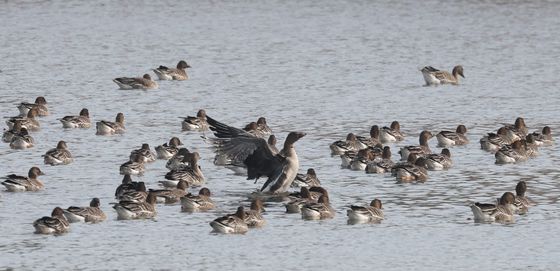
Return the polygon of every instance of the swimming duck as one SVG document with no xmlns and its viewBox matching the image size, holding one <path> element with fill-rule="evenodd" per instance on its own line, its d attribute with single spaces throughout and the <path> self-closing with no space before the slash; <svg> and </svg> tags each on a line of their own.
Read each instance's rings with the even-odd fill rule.
<svg viewBox="0 0 560 271">
<path fill-rule="evenodd" d="M 459 76 L 465 78 L 463 71 L 463 67 L 460 65 L 458 65 L 453 68 L 452 73 L 446 71 L 442 71 L 437 69 L 430 66 L 427 66 L 421 69 L 424 78 L 427 86 L 433 86 L 442 84 L 446 84 L 459 85 Z"/>
<path fill-rule="evenodd" d="M 364 171 L 367 166 L 367 164 L 380 160 L 380 157 L 383 151 L 381 144 L 380 144 L 374 148 L 369 147 L 365 149 L 359 150 L 357 155 L 351 160 L 350 165 L 350 169 L 360 171 Z"/>
<path fill-rule="evenodd" d="M 487 135 L 480 139 L 481 149 L 494 153 L 498 151 L 502 146 L 507 144 L 506 141 L 506 127 L 502 127 L 498 129 L 497 133 L 488 133 Z"/>
<path fill-rule="evenodd" d="M 184 212 L 202 212 L 216 208 L 215 205 L 211 198 L 210 199 L 211 193 L 208 188 L 201 188 L 198 194 L 199 195 L 195 195 L 190 193 L 180 198 L 181 202 L 181 210 Z"/>
<path fill-rule="evenodd" d="M 81 207 L 71 206 L 63 211 L 65 216 L 70 223 L 82 222 L 86 222 L 97 223 L 106 220 L 106 215 L 100 208 L 100 200 L 97 198 L 93 198 L 90 203 L 89 207 Z"/>
<path fill-rule="evenodd" d="M 245 222 L 246 215 L 243 207 L 238 207 L 236 214 L 231 214 L 220 217 L 209 223 L 212 228 L 214 232 L 222 233 L 226 234 L 233 233 L 240 233 L 242 234 L 248 232 L 248 226 Z"/>
<path fill-rule="evenodd" d="M 44 159 L 44 163 L 52 166 L 59 165 L 65 165 L 70 163 L 74 161 L 71 154 L 69 150 L 68 149 L 66 142 L 61 140 L 57 144 L 56 148 L 51 149 L 48 151 L 43 155 Z"/>
<path fill-rule="evenodd" d="M 538 154 L 538 144 L 533 134 L 528 134 L 525 138 L 524 142 L 525 146 L 526 152 L 527 157 L 532 158 L 536 157 Z"/>
<path fill-rule="evenodd" d="M 300 187 L 300 192 L 296 194 L 296 193 L 292 194 L 289 196 L 290 200 L 289 202 L 285 204 L 286 209 L 286 213 L 301 213 L 301 209 L 305 204 L 312 203 L 316 203 L 317 201 L 318 200 L 312 198 L 311 194 L 307 187 Z"/>
<path fill-rule="evenodd" d="M 358 140 L 355 134 L 351 133 L 349 133 L 346 138 L 346 140 L 340 140 L 336 141 L 330 145 L 331 153 L 333 155 L 339 155 L 343 154 L 347 151 L 358 151 L 358 150 L 366 148 L 368 146 L 363 143 L 359 141 Z"/>
<path fill-rule="evenodd" d="M 548 126 L 543 127 L 543 128 L 541 133 L 537 132 L 533 132 L 532 134 L 535 139 L 536 143 L 539 145 L 551 145 L 553 144 L 553 140 L 551 132 L 551 128 Z"/>
<path fill-rule="evenodd" d="M 191 66 L 187 64 L 187 62 L 183 60 L 180 60 L 177 65 L 176 68 L 169 68 L 165 66 L 159 66 L 158 68 L 154 69 L 153 68 L 154 73 L 158 76 L 159 80 L 187 80 L 188 78 L 186 71 L 187 68 L 191 68 Z"/>
<path fill-rule="evenodd" d="M 262 227 L 266 222 L 261 213 L 264 211 L 262 199 L 256 198 L 251 202 L 250 210 L 246 211 L 245 212 L 245 216 L 244 220 L 248 227 Z"/>
<path fill-rule="evenodd" d="M 416 146 L 406 146 L 401 148 L 400 152 L 401 156 L 401 160 L 403 161 L 407 160 L 408 156 L 411 154 L 415 154 L 419 156 L 428 155 L 426 154 L 431 154 L 431 151 L 429 147 L 428 142 L 433 136 L 434 135 L 430 132 L 425 130 L 420 133 L 419 137 L 419 141 L 420 145 Z"/>
<path fill-rule="evenodd" d="M 507 144 L 510 144 L 518 140 L 524 139 L 528 132 L 524 119 L 522 117 L 518 117 L 515 121 L 514 125 L 508 124 L 503 127 L 506 129 L 505 139 Z"/>
<path fill-rule="evenodd" d="M 170 170 L 177 170 L 190 167 L 190 159 L 191 159 L 189 155 L 191 155 L 190 151 L 186 148 L 180 148 L 175 155 L 174 155 L 168 160 L 166 164 L 166 168 Z"/>
<path fill-rule="evenodd" d="M 155 217 L 157 213 L 155 205 L 156 201 L 156 197 L 153 193 L 149 193 L 147 197 L 145 202 L 121 201 L 113 206 L 117 213 L 117 220 L 143 219 L 147 219 Z"/>
<path fill-rule="evenodd" d="M 425 161 L 426 168 L 429 170 L 435 170 L 433 171 L 449 169 L 452 165 L 451 154 L 448 148 L 443 148 L 440 154 L 432 154 L 425 156 L 426 160 Z"/>
<path fill-rule="evenodd" d="M 404 140 L 404 136 L 401 132 L 400 129 L 400 125 L 398 121 L 393 121 L 390 126 L 389 128 L 385 126 L 381 128 L 379 138 L 381 143 L 389 143 L 396 142 Z"/>
<path fill-rule="evenodd" d="M 438 144 L 439 147 L 446 147 L 458 145 L 464 145 L 468 143 L 469 141 L 465 135 L 467 131 L 466 127 L 463 125 L 458 125 L 455 132 L 449 131 L 442 131 L 437 134 L 436 137 Z"/>
<path fill-rule="evenodd" d="M 309 203 L 304 205 L 301 210 L 302 218 L 306 220 L 310 220 L 329 219 L 334 217 L 335 213 L 334 209 L 330 205 L 328 195 L 321 195 L 317 203 Z"/>
<path fill-rule="evenodd" d="M 179 202 L 181 197 L 182 197 L 188 194 L 187 193 L 188 183 L 184 181 L 179 181 L 176 187 L 177 188 L 169 189 L 150 189 L 149 192 L 155 194 L 157 198 L 157 201 L 160 202 L 167 204 L 173 204 Z"/>
<path fill-rule="evenodd" d="M 133 156 L 137 156 L 141 157 L 143 163 L 147 163 L 152 162 L 156 160 L 156 154 L 150 150 L 150 148 L 149 144 L 145 143 L 143 143 L 140 149 L 133 150 L 130 155 L 130 160 L 131 160 L 135 157 Z"/>
<path fill-rule="evenodd" d="M 2 141 L 6 143 L 10 143 L 13 137 L 21 133 L 22 126 L 21 125 L 21 120 L 16 120 L 14 123 L 13 127 L 10 129 L 5 129 L 3 134 Z"/>
<path fill-rule="evenodd" d="M 78 116 L 66 116 L 61 119 L 58 119 L 62 122 L 63 128 L 90 128 L 91 126 L 91 121 L 89 116 L 89 112 L 87 108 L 84 108 L 80 111 Z"/>
<path fill-rule="evenodd" d="M 380 199 L 375 199 L 371 201 L 370 206 L 360 206 L 352 205 L 348 211 L 347 209 L 348 222 L 351 224 L 367 222 L 378 222 L 384 219 L 384 214 L 382 210 L 382 203 Z"/>
<path fill-rule="evenodd" d="M 130 180 L 130 175 L 126 175 L 124 179 L 123 177 L 123 182 L 128 181 L 126 182 L 130 182 L 125 185 L 123 184 L 120 185 L 121 189 L 119 191 L 118 187 L 115 195 L 117 200 L 121 201 L 140 202 L 144 202 L 148 195 L 145 184 L 144 182 L 133 182 Z M 127 179 L 126 176 L 129 176 Z"/>
<path fill-rule="evenodd" d="M 20 116 L 26 116 L 28 113 L 32 108 L 36 108 L 38 112 L 37 116 L 47 116 L 49 115 L 49 111 L 47 105 L 46 99 L 44 97 L 40 96 L 36 98 L 34 103 L 30 103 L 24 102 L 20 103 L 17 107 L 20 112 Z"/>
<path fill-rule="evenodd" d="M 288 190 L 296 176 L 299 168 L 299 160 L 293 144 L 306 135 L 305 133 L 297 132 L 290 132 L 285 140 L 283 149 L 277 154 L 273 154 L 268 144 L 264 139 L 256 137 L 242 130 L 221 123 L 207 116 L 207 118 L 210 128 L 214 133 L 216 137 L 223 139 L 223 144 L 216 150 L 218 154 L 224 154 L 230 157 L 237 157 L 237 161 L 242 160 L 244 165 L 235 165 L 247 167 L 248 180 L 254 179 L 257 180 L 262 176 L 269 177 L 260 190 L 269 193 L 282 193 Z"/>
<path fill-rule="evenodd" d="M 517 140 L 511 144 L 502 146 L 499 151 L 495 153 L 496 164 L 516 163 L 528 160 L 526 147 L 523 141 Z"/>
<path fill-rule="evenodd" d="M 117 188 L 115 192 L 115 198 L 119 200 L 122 196 L 122 195 L 128 192 L 140 191 L 142 189 L 140 186 L 144 186 L 143 190 L 146 191 L 144 182 L 133 182 L 131 176 L 127 174 L 126 173 L 123 177 L 122 182 Z"/>
<path fill-rule="evenodd" d="M 143 161 L 144 161 L 143 157 L 136 155 L 135 155 L 131 157 L 132 159 L 122 164 L 119 171 L 121 175 L 126 175 L 124 174 L 133 175 L 143 175 L 145 168 Z"/>
<path fill-rule="evenodd" d="M 246 131 L 246 132 L 255 136 L 256 137 L 265 139 L 269 137 L 270 133 L 267 132 L 260 129 L 258 124 L 256 123 L 258 122 L 251 122 L 245 126 L 242 130 Z"/>
<path fill-rule="evenodd" d="M 273 135 L 270 135 L 267 141 L 268 145 L 270 149 L 273 154 L 278 154 L 279 152 L 279 151 L 276 146 L 277 142 L 275 135 L 271 134 Z"/>
<path fill-rule="evenodd" d="M 20 121 L 22 126 L 20 127 L 25 128 L 29 131 L 36 131 L 40 130 L 40 124 L 37 118 L 38 114 L 38 110 L 35 108 L 33 108 L 28 112 L 26 117 L 22 117 L 18 116 L 9 118 L 6 122 L 7 125 L 10 130 L 14 127 L 16 121 Z"/>
<path fill-rule="evenodd" d="M 357 139 L 368 147 L 374 147 L 379 144 L 381 144 L 379 137 L 380 135 L 380 130 L 378 126 L 377 125 L 373 125 L 370 130 L 370 135 L 369 139 L 368 137 L 357 136 Z"/>
<path fill-rule="evenodd" d="M 172 137 L 169 141 L 169 143 L 165 143 L 161 145 L 155 147 L 155 150 L 157 155 L 157 159 L 162 159 L 167 160 L 174 156 L 174 155 L 178 153 L 179 149 L 178 146 L 179 146 L 183 145 L 179 138 L 175 137 Z"/>
<path fill-rule="evenodd" d="M 123 90 L 138 89 L 146 90 L 151 89 L 155 89 L 159 88 L 157 82 L 153 81 L 150 76 L 149 74 L 144 74 L 142 78 L 122 77 L 113 79 L 113 83 L 114 81 L 119 87 L 119 88 Z"/>
<path fill-rule="evenodd" d="M 107 135 L 122 134 L 125 132 L 124 119 L 124 114 L 122 113 L 118 113 L 116 117 L 115 122 L 105 121 L 103 120 L 96 123 L 96 128 L 97 130 L 96 135 Z"/>
<path fill-rule="evenodd" d="M 17 134 L 12 135 L 11 141 L 9 145 L 11 149 L 23 149 L 30 148 L 34 146 L 34 141 L 33 137 L 29 134 L 26 128 L 21 128 L 20 132 Z"/>
<path fill-rule="evenodd" d="M 45 174 L 37 167 L 32 167 L 28 172 L 28 177 L 20 176 L 13 174 L 8 175 L 2 178 L 6 180 L 1 183 L 6 187 L 7 191 L 12 192 L 35 191 L 42 190 L 44 186 L 42 182 L 36 178 Z"/>
<path fill-rule="evenodd" d="M 516 186 L 516 194 L 514 204 L 517 208 L 515 213 L 522 214 L 526 214 L 528 210 L 528 206 L 529 207 L 535 204 L 525 196 L 526 191 L 527 189 L 526 182 L 524 181 L 519 181 L 517 185 Z"/>
<path fill-rule="evenodd" d="M 183 132 L 184 131 L 207 131 L 208 129 L 208 125 L 206 119 L 206 113 L 204 109 L 200 109 L 197 113 L 196 117 L 190 116 L 184 117 L 182 123 L 181 123 Z"/>
<path fill-rule="evenodd" d="M 188 159 L 190 166 L 172 170 L 167 173 L 164 178 L 169 181 L 160 182 L 162 185 L 167 186 L 174 183 L 176 186 L 178 182 L 182 180 L 187 182 L 189 186 L 200 186 L 205 182 L 205 178 L 199 165 L 198 164 L 199 159 L 200 161 L 200 156 L 198 152 L 194 152 L 186 155 L 185 159 Z"/>
<path fill-rule="evenodd" d="M 367 164 L 365 169 L 366 173 L 383 173 L 390 172 L 393 167 L 394 167 L 395 163 L 391 160 L 391 156 L 392 154 L 389 146 L 385 146 L 382 153 L 381 160 L 377 161 L 373 161 Z"/>
<path fill-rule="evenodd" d="M 514 222 L 514 217 L 513 215 L 516 208 L 514 205 L 515 196 L 510 192 L 505 192 L 500 199 L 499 204 L 482 204 L 477 202 L 470 206 L 473 213 L 475 222 Z"/>
<path fill-rule="evenodd" d="M 266 118 L 264 117 L 259 117 L 256 123 L 257 125 L 257 129 L 263 136 L 263 138 L 270 137 L 268 136 L 272 135 L 272 131 L 270 127 L 267 125 Z"/>
<path fill-rule="evenodd" d="M 35 233 L 40 234 L 61 234 L 67 232 L 69 229 L 69 224 L 67 220 L 64 215 L 62 208 L 56 207 L 52 212 L 50 217 L 46 216 L 36 220 L 32 223 L 35 229 Z"/>
<path fill-rule="evenodd" d="M 408 161 L 415 160 L 414 165 L 405 164 L 396 168 L 396 176 L 397 182 L 401 183 L 412 182 L 414 181 L 419 182 L 425 182 L 428 178 L 426 166 L 426 158 L 422 157 L 414 158 L 409 157 Z"/>
<path fill-rule="evenodd" d="M 313 168 L 309 168 L 306 173 L 307 174 L 297 174 L 295 179 L 292 184 L 292 187 L 308 187 L 319 186 L 321 185 L 320 181 L 317 176 L 315 171 Z"/>
</svg>

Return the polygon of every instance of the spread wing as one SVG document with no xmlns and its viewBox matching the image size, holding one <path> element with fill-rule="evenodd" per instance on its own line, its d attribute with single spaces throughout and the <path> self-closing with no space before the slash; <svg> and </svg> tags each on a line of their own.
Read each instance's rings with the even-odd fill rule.
<svg viewBox="0 0 560 271">
<path fill-rule="evenodd" d="M 243 130 L 219 122 L 207 116 L 207 120 L 210 128 L 218 138 L 222 138 L 221 144 L 216 145 L 216 151 L 218 155 L 223 155 L 229 158 L 232 165 L 247 167 L 248 179 L 255 179 L 256 180 L 262 176 L 267 176 L 268 178 L 261 190 L 264 190 L 268 185 L 281 179 L 284 174 L 285 158 L 280 155 L 276 155 L 273 153 L 265 139 L 257 137 Z"/>
<path fill-rule="evenodd" d="M 212 118 L 207 116 L 207 121 L 209 125 L 209 128 L 213 131 L 215 136 L 219 138 L 233 138 L 242 136 L 249 137 L 255 137 L 254 135 L 247 132 L 241 129 L 230 126 L 220 122 Z"/>
</svg>

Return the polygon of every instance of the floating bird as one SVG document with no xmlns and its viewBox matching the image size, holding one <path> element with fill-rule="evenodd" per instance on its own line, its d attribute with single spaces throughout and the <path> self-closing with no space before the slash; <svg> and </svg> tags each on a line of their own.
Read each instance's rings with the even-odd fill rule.
<svg viewBox="0 0 560 271">
<path fill-rule="evenodd" d="M 147 197 L 145 202 L 121 201 L 113 206 L 117 213 L 117 220 L 143 219 L 147 219 L 155 217 L 157 213 L 155 208 L 156 198 L 154 194 L 150 193 Z"/>
<path fill-rule="evenodd" d="M 398 121 L 393 121 L 390 126 L 389 128 L 385 126 L 380 129 L 380 133 L 379 138 L 381 143 L 389 143 L 396 142 L 404 140 L 404 136 L 401 132 L 400 129 L 400 125 Z"/>
<path fill-rule="evenodd" d="M 172 137 L 169 141 L 169 143 L 165 143 L 161 145 L 155 147 L 156 154 L 158 159 L 163 159 L 167 160 L 174 156 L 179 150 L 179 146 L 183 145 L 179 138 L 175 137 Z"/>
<path fill-rule="evenodd" d="M 35 108 L 37 111 L 37 116 L 48 116 L 49 112 L 46 99 L 42 96 L 40 96 L 36 98 L 34 103 L 30 103 L 24 102 L 20 103 L 17 107 L 20 112 L 20 116 L 26 116 L 31 109 Z"/>
<path fill-rule="evenodd" d="M 464 145 L 468 143 L 469 141 L 465 135 L 467 131 L 466 127 L 463 125 L 458 125 L 455 132 L 449 131 L 442 131 L 437 134 L 436 137 L 438 144 L 439 147 L 448 147 L 458 145 Z"/>
<path fill-rule="evenodd" d="M 378 222 L 384 219 L 384 214 L 382 208 L 382 203 L 380 199 L 375 199 L 371 201 L 370 206 L 360 206 L 352 205 L 348 211 L 347 209 L 348 222 L 351 224 L 369 222 Z"/>
<path fill-rule="evenodd" d="M 70 223 L 82 222 L 86 222 L 97 223 L 106 220 L 106 215 L 100 208 L 100 200 L 97 198 L 93 198 L 90 203 L 89 207 L 79 207 L 71 206 L 63 211 L 65 216 Z"/>
<path fill-rule="evenodd" d="M 187 62 L 183 60 L 180 60 L 177 65 L 176 68 L 169 68 L 165 66 L 159 66 L 158 68 L 154 69 L 153 70 L 160 80 L 187 80 L 188 78 L 186 71 L 187 68 L 191 68 L 191 66 L 187 64 Z"/>
<path fill-rule="evenodd" d="M 246 214 L 243 207 L 238 207 L 236 214 L 231 214 L 218 218 L 211 222 L 210 221 L 210 225 L 215 232 L 227 234 L 232 233 L 240 233 L 242 234 L 248 232 L 248 226 L 245 222 Z"/>
<path fill-rule="evenodd" d="M 122 134 L 125 132 L 124 119 L 124 114 L 122 113 L 118 113 L 115 118 L 115 122 L 108 121 L 102 120 L 96 123 L 96 131 L 97 129 L 96 135 L 107 135 Z"/>
<path fill-rule="evenodd" d="M 297 174 L 295 179 L 292 184 L 292 187 L 308 187 L 319 186 L 321 185 L 320 181 L 317 176 L 315 171 L 313 168 L 309 168 L 306 173 L 307 174 Z"/>
<path fill-rule="evenodd" d="M 66 116 L 58 120 L 62 121 L 61 122 L 63 126 L 63 128 L 90 128 L 91 126 L 91 121 L 89 116 L 89 112 L 87 108 L 83 108 L 80 112 L 78 116 Z"/>
<path fill-rule="evenodd" d="M 285 141 L 283 149 L 277 154 L 273 153 L 268 144 L 264 139 L 256 137 L 242 130 L 221 123 L 207 116 L 207 118 L 210 128 L 218 138 L 222 138 L 223 142 L 221 146 L 216 149 L 217 153 L 226 155 L 230 157 L 236 157 L 238 161 L 243 161 L 243 165 L 234 165 L 247 167 L 247 180 L 257 180 L 263 176 L 269 177 L 260 190 L 270 193 L 283 193 L 288 189 L 295 178 L 299 167 L 299 160 L 293 144 L 306 134 L 299 132 L 290 132 Z"/>
<path fill-rule="evenodd" d="M 126 90 L 135 89 L 139 89 L 146 90 L 151 89 L 155 89 L 159 88 L 157 82 L 153 81 L 150 76 L 149 74 L 144 74 L 142 78 L 138 78 L 122 77 L 113 79 L 113 83 L 114 82 L 118 85 L 120 89 Z"/>
<path fill-rule="evenodd" d="M 25 128 L 21 128 L 19 133 L 15 134 L 13 134 L 9 145 L 11 149 L 24 149 L 33 147 L 35 142 L 33 137 L 29 134 L 27 129 Z"/>
<path fill-rule="evenodd" d="M 130 160 L 133 160 L 135 156 L 139 156 L 142 160 L 143 163 L 147 163 L 152 162 L 156 160 L 156 154 L 150 150 L 150 148 L 149 144 L 145 143 L 143 143 L 140 149 L 133 150 L 130 155 Z"/>
<path fill-rule="evenodd" d="M 61 234 L 67 232 L 69 229 L 69 223 L 65 217 L 63 211 L 60 207 L 56 207 L 52 212 L 51 217 L 46 216 L 36 220 L 32 223 L 35 229 L 35 233 L 40 234 Z"/>
<path fill-rule="evenodd" d="M 513 215 L 516 208 L 514 205 L 515 197 L 512 192 L 506 192 L 501 197 L 498 204 L 482 204 L 477 202 L 471 205 L 471 209 L 473 213 L 475 222 L 514 222 L 514 217 Z"/>
<path fill-rule="evenodd" d="M 52 166 L 59 165 L 64 165 L 69 164 L 74 161 L 73 160 L 72 156 L 69 150 L 68 149 L 66 142 L 61 140 L 57 144 L 56 148 L 51 149 L 48 151 L 43 155 L 44 159 L 44 163 Z"/>
<path fill-rule="evenodd" d="M 415 146 L 406 146 L 401 148 L 400 152 L 401 156 L 401 160 L 403 161 L 407 160 L 408 156 L 411 154 L 415 154 L 419 156 L 428 155 L 426 154 L 431 154 L 431 151 L 429 147 L 428 142 L 433 136 L 434 135 L 430 132 L 425 130 L 420 133 L 419 138 L 419 144 L 421 145 Z"/>
<path fill-rule="evenodd" d="M 181 198 L 181 210 L 184 212 L 202 212 L 216 208 L 215 205 L 211 198 L 210 199 L 211 193 L 208 188 L 201 188 L 197 196 L 196 195 L 189 193 Z"/>
<path fill-rule="evenodd" d="M 37 179 L 37 177 L 45 174 L 37 167 L 31 167 L 28 172 L 28 177 L 20 176 L 13 174 L 8 175 L 2 178 L 6 180 L 1 183 L 4 185 L 9 192 L 37 191 L 43 189 L 44 185 L 41 181 Z"/>
<path fill-rule="evenodd" d="M 200 109 L 195 117 L 192 116 L 182 117 L 183 119 L 182 124 L 181 122 L 183 132 L 184 131 L 207 131 L 208 129 L 208 124 L 206 120 L 206 113 L 204 109 Z"/>
<path fill-rule="evenodd" d="M 463 67 L 460 65 L 458 65 L 453 68 L 452 73 L 446 71 L 442 71 L 434 68 L 430 66 L 427 66 L 421 69 L 424 78 L 427 86 L 434 86 L 442 84 L 446 84 L 459 85 L 459 76 L 465 78 L 463 71 Z"/>
</svg>

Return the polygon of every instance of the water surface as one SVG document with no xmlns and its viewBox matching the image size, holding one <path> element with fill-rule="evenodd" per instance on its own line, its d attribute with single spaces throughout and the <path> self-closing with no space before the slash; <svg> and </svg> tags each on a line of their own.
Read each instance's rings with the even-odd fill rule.
<svg viewBox="0 0 560 271">
<path fill-rule="evenodd" d="M 4 2 L 0 5 L 1 26 L 0 117 L 18 114 L 14 104 L 45 95 L 52 115 L 41 119 L 42 131 L 33 134 L 38 144 L 31 150 L 11 151 L 6 143 L 0 146 L 0 174 L 25 174 L 32 165 L 42 166 L 46 190 L 35 193 L 0 193 L 0 269 L 140 269 L 313 270 L 323 269 L 446 270 L 483 270 L 498 267 L 537 270 L 555 270 L 560 263 L 558 196 L 560 192 L 558 164 L 560 160 L 558 146 L 543 148 L 538 158 L 516 165 L 495 166 L 493 156 L 479 149 L 478 138 L 521 115 L 532 131 L 550 125 L 554 133 L 560 130 L 558 119 L 560 52 L 560 3 L 543 1 L 401 1 L 244 1 L 240 2 L 160 1 L 84 1 Z M 211 235 L 208 222 L 247 203 L 247 195 L 260 186 L 212 163 L 212 151 L 197 133 L 181 132 L 179 116 L 193 115 L 202 107 L 215 119 L 239 127 L 264 115 L 281 142 L 289 131 L 302 131 L 309 134 L 296 144 L 302 171 L 312 166 L 331 195 L 331 202 L 338 212 L 333 220 L 314 222 L 303 221 L 298 215 L 286 215 L 280 203 L 267 204 L 266 227 L 238 236 Z M 109 204 L 121 178 L 117 167 L 127 159 L 130 152 L 145 142 L 155 147 L 173 136 L 179 136 L 188 148 L 202 153 L 201 165 L 218 206 L 216 211 L 198 214 L 180 213 L 180 206 L 159 206 L 156 221 L 119 221 Z M 397 119 L 408 138 L 393 148 L 417 143 L 420 130 L 454 129 L 458 123 L 466 124 L 471 145 L 451 149 L 455 166 L 445 172 L 431 172 L 428 182 L 418 185 L 398 185 L 391 177 L 339 169 L 340 160 L 329 155 L 328 145 L 351 132 L 365 135 L 373 124 L 384 126 Z M 539 204 L 511 225 L 473 224 L 469 204 L 474 201 L 489 201 L 514 188 L 518 180 L 526 180 L 530 197 Z M 55 206 L 87 205 L 92 197 L 99 197 L 109 220 L 96 225 L 73 224 L 69 234 L 57 237 L 33 235 L 32 221 L 51 212 Z M 190 80 L 183 82 L 161 82 L 158 91 L 120 91 L 110 80 L 115 77 L 141 75 L 160 65 L 174 66 L 180 58 L 188 60 Z M 125 113 L 127 132 L 124 136 L 96 137 L 94 129 L 64 131 L 56 118 L 78 113 L 85 106 L 95 120 L 113 120 L 117 112 Z M 375 197 L 382 199 L 387 220 L 378 225 L 346 225 L 345 211 L 350 204 L 365 204 Z M 460 86 L 424 87 L 419 68 L 426 65 L 448 70 L 458 63 L 464 66 L 466 78 Z M 73 164 L 57 167 L 43 166 L 41 156 L 63 138 L 76 158 Z M 165 173 L 164 160 L 150 164 L 141 180 L 156 188 Z M 435 140 L 429 143 L 439 153 Z"/>
</svg>

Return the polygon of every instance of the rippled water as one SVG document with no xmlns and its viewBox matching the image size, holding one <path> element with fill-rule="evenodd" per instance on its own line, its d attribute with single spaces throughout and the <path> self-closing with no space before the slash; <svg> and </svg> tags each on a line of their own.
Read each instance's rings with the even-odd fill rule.
<svg viewBox="0 0 560 271">
<path fill-rule="evenodd" d="M 550 125 L 554 134 L 560 131 L 558 81 L 560 46 L 560 2 L 536 1 L 244 1 L 239 3 L 216 1 L 98 1 L 53 1 L 35 2 L 7 1 L 0 3 L 0 53 L 0 117 L 17 114 L 14 104 L 44 94 L 49 104 L 52 115 L 41 119 L 42 131 L 33 134 L 38 144 L 32 150 L 11 151 L 6 143 L 0 146 L 0 174 L 25 174 L 31 165 L 42 166 L 46 190 L 34 193 L 0 193 L 0 269 L 230 269 L 235 270 L 298 269 L 464 270 L 502 268 L 553 270 L 560 264 L 558 196 L 560 192 L 558 164 L 560 160 L 558 145 L 542 149 L 539 157 L 517 165 L 495 166 L 493 156 L 480 150 L 477 141 L 484 134 L 523 115 L 531 131 Z M 179 116 L 194 115 L 199 108 L 205 108 L 210 116 L 239 127 L 264 115 L 281 141 L 290 130 L 309 133 L 297 145 L 302 171 L 313 166 L 330 194 L 338 215 L 332 220 L 315 222 L 302 221 L 299 215 L 287 215 L 279 202 L 266 205 L 267 226 L 244 235 L 228 236 L 211 234 L 208 222 L 247 203 L 247 195 L 259 186 L 212 164 L 212 151 L 200 138 L 200 134 L 181 132 Z M 201 165 L 219 208 L 210 213 L 182 214 L 179 206 L 159 206 L 156 221 L 118 221 L 110 205 L 115 187 L 122 181 L 117 169 L 142 142 L 160 145 L 176 134 L 188 148 L 202 153 Z M 417 144 L 417 134 L 423 129 L 438 131 L 466 124 L 471 145 L 451 149 L 455 166 L 445 172 L 430 172 L 428 183 L 416 185 L 395 184 L 391 177 L 339 169 L 340 160 L 329 156 L 328 144 L 343 137 L 350 131 L 365 135 L 372 124 L 386 125 L 398 119 L 408 138 L 400 145 Z M 470 201 L 489 201 L 514 188 L 519 179 L 528 182 L 528 195 L 539 204 L 511 225 L 473 224 Z M 97 225 L 73 224 L 69 233 L 59 237 L 34 235 L 32 221 L 50 213 L 54 206 L 87 205 L 92 197 L 99 197 L 109 220 Z M 184 58 L 191 64 L 190 80 L 183 82 L 160 82 L 159 91 L 119 91 L 110 79 L 119 76 L 138 76 L 159 65 L 172 65 Z M 96 137 L 94 129 L 64 131 L 56 118 L 77 113 L 82 107 L 88 107 L 94 120 L 113 119 L 117 112 L 125 113 L 127 130 L 124 136 Z M 380 225 L 346 225 L 345 211 L 350 204 L 365 204 L 375 197 L 383 200 L 386 219 Z M 456 64 L 464 65 L 466 78 L 460 86 L 424 87 L 419 68 L 428 65 L 449 70 Z M 74 164 L 56 167 L 42 165 L 41 155 L 63 138 L 75 156 Z M 166 172 L 163 160 L 149 165 L 143 180 L 153 188 Z"/>
</svg>

